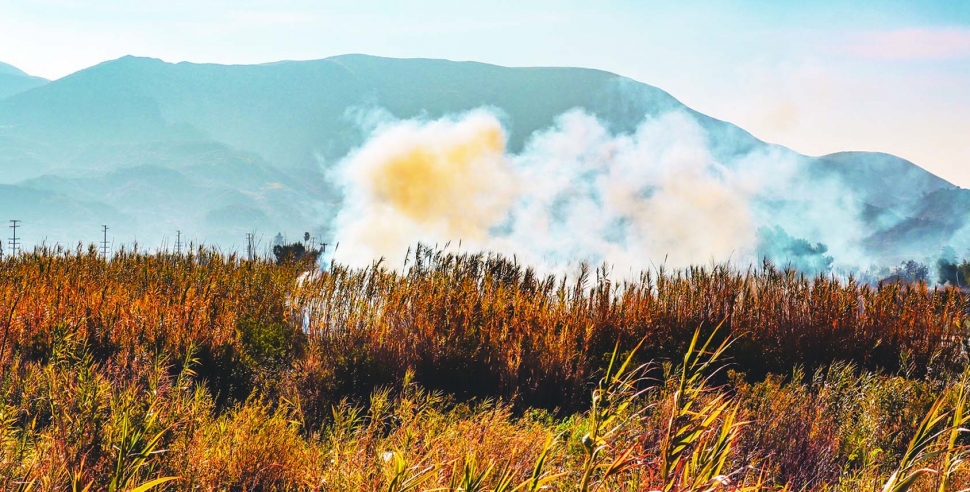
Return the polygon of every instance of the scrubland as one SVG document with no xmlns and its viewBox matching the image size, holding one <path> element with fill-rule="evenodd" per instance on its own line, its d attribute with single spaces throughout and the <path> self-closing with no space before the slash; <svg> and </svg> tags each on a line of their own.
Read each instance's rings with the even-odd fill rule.
<svg viewBox="0 0 970 492">
<path fill-rule="evenodd" d="M 613 279 L 607 267 L 585 268 L 572 277 L 543 276 L 509 257 L 453 253 L 418 247 L 400 270 L 377 263 L 367 268 L 247 260 L 205 249 L 182 255 L 121 251 L 107 262 L 92 250 L 44 249 L 0 261 L 0 488 L 7 490 L 448 490 L 452 491 L 617 490 L 958 490 L 970 486 L 967 470 L 968 300 L 960 290 L 902 283 L 867 285 L 850 278 L 808 277 L 768 265 L 741 270 L 725 265 L 645 272 L 634 280 Z"/>
</svg>

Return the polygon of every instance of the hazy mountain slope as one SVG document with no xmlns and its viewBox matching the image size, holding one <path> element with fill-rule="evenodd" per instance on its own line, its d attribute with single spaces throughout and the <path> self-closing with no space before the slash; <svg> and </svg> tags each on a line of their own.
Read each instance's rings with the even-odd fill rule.
<svg viewBox="0 0 970 492">
<path fill-rule="evenodd" d="M 46 84 L 48 81 L 42 78 L 31 76 L 11 65 L 0 62 L 0 100 L 14 95 Z"/>
<path fill-rule="evenodd" d="M 112 70 L 110 64 L 107 69 L 91 68 L 52 82 L 37 90 L 24 93 L 0 101 L 0 127 L 5 127 L 2 133 L 56 145 L 83 145 L 95 142 L 123 142 L 165 140 L 181 137 L 199 137 L 192 130 L 169 124 L 162 118 L 158 100 L 147 91 L 139 80 L 140 74 L 135 65 L 126 66 L 123 71 Z"/>
<path fill-rule="evenodd" d="M 82 200 L 104 203 L 138 218 L 141 225 L 127 230 L 128 234 L 152 243 L 179 230 L 198 239 L 226 245 L 236 243 L 253 229 L 268 231 L 313 229 L 320 221 L 321 212 L 308 197 L 322 195 L 320 190 L 277 169 L 271 168 L 257 156 L 233 151 L 218 143 L 93 144 L 70 159 L 65 166 L 52 173 L 22 181 L 20 185 Z"/>
<path fill-rule="evenodd" d="M 68 156 L 62 150 L 42 141 L 22 138 L 17 136 L 3 134 L 4 129 L 0 127 L 0 177 L 0 184 L 10 184 L 42 174 L 53 168 Z"/>
<path fill-rule="evenodd" d="M 599 116 L 618 131 L 629 131 L 646 115 L 687 108 L 664 91 L 607 72 L 572 68 L 509 68 L 479 63 L 416 59 L 400 60 L 349 54 L 324 60 L 245 66 L 179 63 L 174 65 L 153 59 L 127 57 L 95 66 L 59 80 L 39 90 L 0 102 L 0 125 L 13 126 L 15 134 L 66 143 L 196 139 L 208 137 L 241 149 L 257 152 L 276 165 L 293 166 L 316 165 L 316 155 L 335 160 L 363 139 L 352 110 L 382 108 L 401 119 L 423 115 L 435 117 L 485 106 L 499 108 L 507 117 L 511 150 L 518 150 L 533 131 L 547 127 L 557 115 L 579 106 Z M 749 149 L 758 141 L 735 126 L 694 113 L 714 134 L 715 147 L 729 153 Z"/>
<path fill-rule="evenodd" d="M 96 201 L 89 201 L 50 191 L 33 189 L 29 187 L 10 185 L 0 185 L 0 210 L 4 213 L 3 220 L 18 219 L 22 221 L 18 234 L 26 247 L 30 248 L 46 239 L 49 245 L 59 241 L 63 244 L 70 245 L 77 241 L 94 242 L 98 235 L 101 224 L 108 223 L 122 227 L 130 227 L 133 222 L 132 218 L 112 207 Z M 58 237 L 58 231 L 69 230 L 75 233 L 69 239 Z"/>
<path fill-rule="evenodd" d="M 0 75 L 25 75 L 25 72 L 9 64 L 4 63 L 0 61 Z"/>
<path fill-rule="evenodd" d="M 155 168 L 177 169 L 196 186 L 218 195 L 226 189 L 247 190 L 255 196 L 248 205 L 196 201 L 193 214 L 178 214 L 182 219 L 221 210 L 213 216 L 245 218 L 238 210 L 248 210 L 266 219 L 252 227 L 272 225 L 324 230 L 338 200 L 319 171 L 319 159 L 333 163 L 366 138 L 357 117 L 377 108 L 402 118 L 420 116 L 435 117 L 485 106 L 500 109 L 511 132 L 511 148 L 518 149 L 535 130 L 548 127 L 559 114 L 579 106 L 599 115 L 617 131 L 629 131 L 647 114 L 658 114 L 675 108 L 690 111 L 664 91 L 601 71 L 563 68 L 513 69 L 478 63 L 456 63 L 438 60 L 399 60 L 353 55 L 324 60 L 241 66 L 179 63 L 171 64 L 152 59 L 127 57 L 83 70 L 38 89 L 0 102 L 0 163 L 6 171 L 0 181 L 13 182 L 48 175 L 28 185 L 48 190 L 53 177 L 79 178 L 102 175 L 118 168 L 135 167 L 135 174 Z M 694 113 L 707 126 L 733 138 L 712 138 L 720 147 L 732 152 L 758 142 L 734 126 Z M 155 221 L 168 206 L 144 207 L 111 201 L 103 196 L 84 195 L 139 214 L 145 221 Z M 159 181 L 160 195 L 181 196 L 171 182 Z M 74 189 L 52 188 L 62 192 L 80 193 L 87 186 L 73 185 Z M 299 169 L 298 173 L 271 171 L 275 169 Z M 215 145 L 219 151 L 199 149 Z"/>
<path fill-rule="evenodd" d="M 820 175 L 837 175 L 848 184 L 865 190 L 870 204 L 880 207 L 890 207 L 912 201 L 939 190 L 954 189 L 955 185 L 930 173 L 911 162 L 889 154 L 873 152 L 840 152 L 819 157 L 814 165 Z"/>
<path fill-rule="evenodd" d="M 715 119 L 692 110 L 661 89 L 604 71 L 578 68 L 511 68 L 474 62 L 456 62 L 426 59 L 394 59 L 360 55 L 343 55 L 326 60 L 344 66 L 358 77 L 375 85 L 375 104 L 388 109 L 397 116 L 406 117 L 426 113 L 432 117 L 485 106 L 497 107 L 508 116 L 507 125 L 511 132 L 510 149 L 517 152 L 533 132 L 546 127 L 560 114 L 574 108 L 582 108 L 600 118 L 615 132 L 630 132 L 648 115 L 656 115 L 673 110 L 689 111 L 711 134 L 710 144 L 719 155 L 731 155 L 747 151 L 761 142 L 737 126 Z"/>
<path fill-rule="evenodd" d="M 579 68 L 510 68 L 480 63 L 422 59 L 392 59 L 360 55 L 346 55 L 321 60 L 237 66 L 164 62 L 156 59 L 128 57 L 106 62 L 0 101 L 0 183 L 22 182 L 24 187 L 103 204 L 135 217 L 140 237 L 154 233 L 171 236 L 172 228 L 206 230 L 213 241 L 241 241 L 242 233 L 255 228 L 325 233 L 340 201 L 324 170 L 363 142 L 375 117 L 434 118 L 482 107 L 494 108 L 509 133 L 509 151 L 518 153 L 535 131 L 549 128 L 561 114 L 577 107 L 598 117 L 613 133 L 631 133 L 644 118 L 674 111 L 686 112 L 704 129 L 708 151 L 727 166 L 743 155 L 758 154 L 803 166 L 819 193 L 798 198 L 789 221 L 798 221 L 797 211 L 828 195 L 827 182 L 837 183 L 839 192 L 851 192 L 872 235 L 867 243 L 874 251 L 901 251 L 897 241 L 924 248 L 950 240 L 966 221 L 962 190 L 903 159 L 880 153 L 846 152 L 813 158 L 760 141 L 739 127 L 695 112 L 661 89 L 606 72 Z M 22 76 L 16 69 L 0 67 L 0 75 Z M 771 200 L 788 200 L 782 192 Z"/>
<path fill-rule="evenodd" d="M 915 198 L 910 202 L 893 206 L 899 211 L 897 220 L 890 222 L 887 227 L 876 230 L 868 242 L 869 247 L 875 252 L 888 256 L 892 255 L 916 257 L 937 252 L 944 246 L 949 245 L 959 247 L 961 255 L 970 245 L 970 223 L 967 216 L 970 211 L 970 190 L 947 186 Z"/>
</svg>

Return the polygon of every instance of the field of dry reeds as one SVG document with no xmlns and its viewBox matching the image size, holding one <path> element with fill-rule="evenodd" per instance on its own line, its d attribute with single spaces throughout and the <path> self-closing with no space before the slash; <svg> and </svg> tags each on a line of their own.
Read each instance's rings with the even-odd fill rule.
<svg viewBox="0 0 970 492">
<path fill-rule="evenodd" d="M 121 251 L 105 262 L 94 249 L 45 249 L 0 260 L 0 490 L 377 490 L 522 491 L 665 490 L 959 490 L 970 486 L 967 470 L 968 370 L 968 299 L 958 290 L 915 284 L 864 285 L 851 278 L 809 277 L 767 265 L 742 271 L 725 265 L 645 272 L 635 282 L 610 278 L 607 267 L 585 268 L 572 277 L 543 276 L 507 257 L 416 248 L 402 269 L 251 261 L 205 249 L 182 255 Z"/>
</svg>

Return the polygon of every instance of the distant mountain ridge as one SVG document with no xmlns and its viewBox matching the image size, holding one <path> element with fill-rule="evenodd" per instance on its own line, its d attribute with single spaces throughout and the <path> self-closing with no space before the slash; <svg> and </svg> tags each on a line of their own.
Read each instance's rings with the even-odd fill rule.
<svg viewBox="0 0 970 492">
<path fill-rule="evenodd" d="M 40 77 L 32 76 L 13 66 L 5 63 L 0 62 L 0 100 L 46 84 L 48 81 Z"/>
<path fill-rule="evenodd" d="M 401 118 L 423 115 L 434 117 L 490 105 L 507 112 L 511 151 L 519 150 L 532 132 L 547 126 L 555 117 L 574 107 L 588 108 L 619 131 L 630 131 L 647 114 L 679 109 L 693 112 L 710 131 L 730 135 L 733 147 L 723 149 L 724 153 L 744 152 L 760 142 L 742 129 L 692 111 L 663 90 L 603 71 L 567 68 L 507 68 L 482 63 L 421 59 L 394 59 L 357 55 L 345 55 L 321 60 L 235 66 L 184 63 L 172 64 L 149 58 L 126 57 L 94 66 L 61 79 L 38 91 L 0 102 L 0 121 L 21 126 L 26 134 L 43 135 L 52 130 L 60 132 L 64 141 L 98 139 L 151 140 L 207 137 L 260 154 L 281 165 L 303 165 L 311 152 L 321 152 L 333 159 L 360 142 L 345 114 L 348 108 L 359 106 L 380 107 Z M 92 134 L 93 122 L 103 135 Z M 714 138 L 716 144 L 730 139 Z"/>
<path fill-rule="evenodd" d="M 886 254 L 908 219 L 919 223 L 921 243 L 944 243 L 952 237 L 961 220 L 935 221 L 927 215 L 965 217 L 967 211 L 956 208 L 962 199 L 933 202 L 936 192 L 963 197 L 967 192 L 909 162 L 884 153 L 847 152 L 812 158 L 759 140 L 741 128 L 694 111 L 661 89 L 604 71 L 578 68 L 509 68 L 481 63 L 423 59 L 396 59 L 359 55 L 345 55 L 314 61 L 286 61 L 257 65 L 173 64 L 150 58 L 126 57 L 104 63 L 5 97 L 0 92 L 0 182 L 101 202 L 144 223 L 159 224 L 157 210 L 168 210 L 176 219 L 163 221 L 166 232 L 179 221 L 216 241 L 239 245 L 243 232 L 255 228 L 265 232 L 313 230 L 314 235 L 325 236 L 339 198 L 321 167 L 338 161 L 367 137 L 354 117 L 362 109 L 379 108 L 398 118 L 437 117 L 483 107 L 497 108 L 509 133 L 509 150 L 518 152 L 535 131 L 548 128 L 560 114 L 579 107 L 601 119 L 614 133 L 631 132 L 645 116 L 683 110 L 704 129 L 714 158 L 727 161 L 758 149 L 771 149 L 804 163 L 818 176 L 835 176 L 862 194 L 873 225 L 872 248 Z M 138 230 L 143 238 L 162 234 L 149 224 Z M 10 69 L 0 65 L 0 76 L 25 77 Z M 103 189 L 89 182 L 94 176 L 113 184 Z M 142 191 L 113 196 L 111 187 Z M 166 197 L 178 197 L 179 206 L 166 205 Z M 186 195 L 175 187 L 194 190 Z M 880 223 L 893 216 L 893 225 Z"/>
<path fill-rule="evenodd" d="M 21 70 L 12 65 L 0 62 L 0 75 L 14 75 L 27 76 L 27 74 Z"/>
</svg>

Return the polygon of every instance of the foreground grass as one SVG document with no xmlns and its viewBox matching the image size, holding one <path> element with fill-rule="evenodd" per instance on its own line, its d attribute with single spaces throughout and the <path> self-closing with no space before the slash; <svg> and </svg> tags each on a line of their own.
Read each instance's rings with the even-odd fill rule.
<svg viewBox="0 0 970 492">
<path fill-rule="evenodd" d="M 875 287 L 767 269 L 741 272 L 720 267 L 648 274 L 633 283 L 613 283 L 600 271 L 572 280 L 539 276 L 503 258 L 449 255 L 421 249 L 403 272 L 338 267 L 308 277 L 305 266 L 249 262 L 203 250 L 184 257 L 122 253 L 106 263 L 91 252 L 42 251 L 2 262 L 0 278 L 0 488 L 43 490 L 131 490 L 140 485 L 169 490 L 434 490 L 781 490 L 956 490 L 968 486 L 964 466 L 966 300 L 956 291 L 893 284 Z"/>
</svg>

